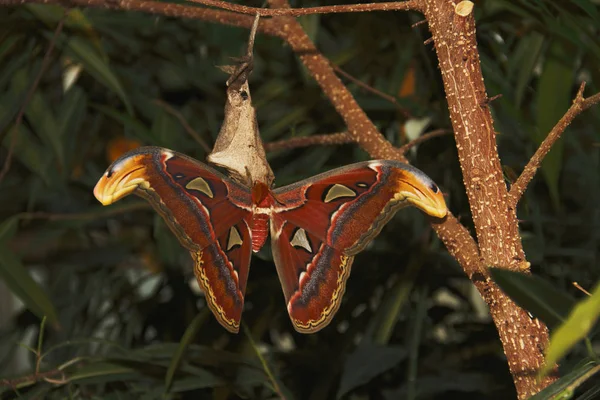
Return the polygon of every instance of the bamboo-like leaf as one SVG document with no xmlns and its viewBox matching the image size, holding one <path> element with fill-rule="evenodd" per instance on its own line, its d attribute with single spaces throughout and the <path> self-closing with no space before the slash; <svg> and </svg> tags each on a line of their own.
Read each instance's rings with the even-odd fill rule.
<svg viewBox="0 0 600 400">
<path fill-rule="evenodd" d="M 83 38 L 74 36 L 69 38 L 64 44 L 66 52 L 81 63 L 87 72 L 91 74 L 94 78 L 114 92 L 120 97 L 130 114 L 133 114 L 133 108 L 127 95 L 120 81 L 108 63 L 93 45 L 87 40 Z"/>
<path fill-rule="evenodd" d="M 188 346 L 197 334 L 198 330 L 206 320 L 208 316 L 208 312 L 203 312 L 196 315 L 195 317 L 189 325 L 184 333 L 177 349 L 173 355 L 165 377 L 165 392 L 169 392 L 172 384 L 174 376 L 180 364 L 184 354 Z"/>
<path fill-rule="evenodd" d="M 147 142 L 152 136 L 150 131 L 141 123 L 136 119 L 127 114 L 116 111 L 112 108 L 101 105 L 95 104 L 91 107 L 100 111 L 106 115 L 122 123 L 126 128 L 131 130 L 134 135 L 143 142 Z"/>
<path fill-rule="evenodd" d="M 600 13 L 598 9 L 597 4 L 595 4 L 588 0 L 572 0 L 572 2 L 580 7 L 590 16 L 594 19 L 596 23 L 600 23 Z"/>
<path fill-rule="evenodd" d="M 377 376 L 395 366 L 406 357 L 406 350 L 400 347 L 384 346 L 378 346 L 371 344 L 364 343 L 359 346 L 346 360 L 337 396 L 338 399 L 357 387 L 367 383 Z"/>
<path fill-rule="evenodd" d="M 514 89 L 515 97 L 515 104 L 518 108 L 522 103 L 525 91 L 532 77 L 540 55 L 544 41 L 544 36 L 537 32 L 532 31 L 520 41 L 515 52 L 515 57 L 512 61 L 510 74 L 516 74 L 516 80 Z"/>
<path fill-rule="evenodd" d="M 557 326 L 565 320 L 575 301 L 571 296 L 557 289 L 545 280 L 534 276 L 508 270 L 495 268 L 491 268 L 490 271 L 493 279 L 507 295 L 509 295 L 517 304 L 530 312 L 536 317 L 540 319 L 551 328 Z"/>
<path fill-rule="evenodd" d="M 13 156 L 31 171 L 42 179 L 46 185 L 50 186 L 52 179 L 51 177 L 53 170 L 48 167 L 48 160 L 44 150 L 39 142 L 27 128 L 20 124 L 17 131 L 12 134 L 18 135 L 15 141 Z M 7 134 L 2 144 L 6 149 L 10 148 L 12 136 Z"/>
<path fill-rule="evenodd" d="M 16 234 L 18 226 L 19 216 L 15 215 L 8 218 L 1 223 L 0 224 L 0 244 L 5 244 L 9 240 Z"/>
<path fill-rule="evenodd" d="M 85 380 L 87 384 L 97 381 L 105 382 L 110 381 L 121 381 L 129 379 L 138 372 L 133 368 L 115 363 L 111 362 L 101 361 L 82 366 L 78 366 L 73 373 L 69 375 L 69 381 L 73 382 Z"/>
<path fill-rule="evenodd" d="M 65 164 L 64 159 L 64 152 L 63 143 L 58 124 L 53 114 L 50 106 L 41 93 L 36 92 L 32 97 L 30 102 L 27 107 L 25 114 L 33 129 L 42 140 L 46 146 L 52 149 L 60 167 L 63 168 Z"/>
<path fill-rule="evenodd" d="M 98 50 L 102 51 L 101 44 L 92 24 L 83 13 L 80 9 L 73 8 L 75 9 L 69 9 L 65 21 L 65 27 L 72 31 L 78 31 L 82 32 L 92 39 Z M 53 29 L 63 17 L 65 10 L 63 7 L 55 5 L 43 4 L 25 4 L 24 7 L 47 26 L 48 28 Z M 104 54 L 103 59 L 109 59 Z"/>
<path fill-rule="evenodd" d="M 272 370 L 267 361 L 258 348 L 252 336 L 252 333 L 245 324 L 242 324 L 242 328 L 244 333 L 261 364 L 264 372 L 267 377 L 272 389 L 280 398 L 287 399 L 292 399 L 289 390 L 280 380 L 279 378 L 273 374 Z"/>
<path fill-rule="evenodd" d="M 593 361 L 585 361 L 568 373 L 561 377 L 550 385 L 529 399 L 530 400 L 545 400 L 550 399 L 554 400 L 561 399 L 567 399 L 571 398 L 575 390 L 585 382 L 600 371 L 600 365 Z"/>
<path fill-rule="evenodd" d="M 406 270 L 399 280 L 395 283 L 393 287 L 388 290 L 388 294 L 381 305 L 378 309 L 373 320 L 373 344 L 386 345 L 389 341 L 403 306 L 408 299 L 415 281 L 416 277 L 421 266 L 420 259 L 416 258 L 411 258 L 409 262 Z"/>
<path fill-rule="evenodd" d="M 577 304 L 570 313 L 566 321 L 551 334 L 550 344 L 547 350 L 545 367 L 542 371 L 543 376 L 549 372 L 553 367 L 576 343 L 585 338 L 600 316 L 600 284 L 598 284 L 590 296 Z"/>
<path fill-rule="evenodd" d="M 536 100 L 537 109 L 536 116 L 536 129 L 533 136 L 536 143 L 540 144 L 568 108 L 571 101 L 571 94 L 573 85 L 574 71 L 573 65 L 574 57 L 564 43 L 556 41 L 551 44 L 546 56 L 546 60 L 538 84 Z M 562 169 L 563 141 L 559 139 L 554 145 L 543 161 L 541 169 L 549 190 L 550 196 L 554 205 L 557 209 L 560 203 L 559 198 L 558 180 Z"/>
<path fill-rule="evenodd" d="M 5 282 L 8 287 L 25 305 L 29 309 L 40 318 L 46 317 L 49 323 L 56 327 L 59 326 L 57 314 L 54 306 L 42 287 L 31 277 L 17 256 L 4 244 L 0 243 L 0 276 Z"/>
<path fill-rule="evenodd" d="M 14 35 L 6 37 L 5 37 L 1 43 L 0 41 L 0 62 L 3 61 L 4 57 L 12 52 L 17 43 L 21 40 L 21 36 L 19 35 Z"/>
</svg>

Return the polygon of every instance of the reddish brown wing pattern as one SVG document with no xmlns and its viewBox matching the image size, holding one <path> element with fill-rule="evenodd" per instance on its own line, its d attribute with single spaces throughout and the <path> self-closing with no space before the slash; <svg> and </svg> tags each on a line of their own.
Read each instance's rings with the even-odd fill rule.
<svg viewBox="0 0 600 400">
<path fill-rule="evenodd" d="M 301 228 L 283 220 L 278 220 L 276 216 L 272 223 L 272 245 L 274 259 L 286 301 L 289 315 L 296 330 L 303 333 L 310 333 L 320 330 L 328 324 L 339 308 L 340 301 L 344 293 L 346 280 L 350 273 L 353 257 L 345 255 L 325 243 L 320 239 Z"/>
<path fill-rule="evenodd" d="M 231 332 L 238 332 L 249 267 L 251 252 L 251 238 L 247 221 L 251 220 L 251 198 L 249 190 L 237 184 L 215 170 L 187 156 L 165 149 L 154 147 L 143 147 L 126 154 L 111 165 L 96 186 L 94 192 L 99 201 L 106 205 L 112 203 L 129 194 L 134 193 L 148 200 L 161 215 L 180 241 L 191 253 L 196 263 L 195 272 L 199 283 L 205 292 L 208 304 L 220 323 Z"/>
<path fill-rule="evenodd" d="M 398 209 L 408 205 L 414 205 L 430 215 L 439 218 L 446 216 L 447 210 L 442 194 L 430 178 L 417 169 L 401 163 L 392 161 L 371 161 L 340 168 L 274 191 L 275 198 L 279 204 L 272 218 L 271 232 L 276 265 L 288 306 L 289 313 L 296 330 L 303 332 L 313 332 L 324 328 L 330 321 L 339 306 L 354 255 L 360 251 L 377 235 Z"/>
</svg>

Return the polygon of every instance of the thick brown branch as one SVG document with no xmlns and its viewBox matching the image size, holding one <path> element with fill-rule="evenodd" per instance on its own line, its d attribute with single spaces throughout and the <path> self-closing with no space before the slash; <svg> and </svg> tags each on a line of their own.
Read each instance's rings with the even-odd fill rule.
<svg viewBox="0 0 600 400">
<path fill-rule="evenodd" d="M 488 305 L 499 334 L 519 398 L 524 399 L 536 393 L 554 380 L 553 376 L 540 380 L 536 379 L 537 370 L 544 364 L 544 349 L 548 341 L 548 330 L 537 320 L 529 318 L 528 314 L 503 294 L 487 275 L 486 267 L 493 266 L 521 270 L 523 265 L 527 265 L 519 233 L 515 208 L 510 205 L 496 146 L 496 136 L 482 75 L 477 45 L 472 2 L 464 1 L 457 3 L 445 0 L 425 0 L 424 14 L 428 22 L 439 61 L 446 94 L 465 186 L 478 239 L 478 247 L 481 260 L 477 268 L 470 267 L 466 260 L 460 263 L 468 274 L 472 271 L 482 272 L 469 275 Z M 442 226 L 438 231 L 451 252 L 452 240 Z M 457 259 L 465 258 L 460 248 L 453 253 Z"/>
<path fill-rule="evenodd" d="M 511 206 L 516 207 L 525 190 L 539 168 L 544 158 L 551 149 L 554 144 L 560 137 L 564 131 L 571 123 L 575 117 L 592 106 L 600 102 L 600 93 L 594 95 L 588 98 L 583 98 L 583 93 L 585 86 L 585 82 L 583 82 L 580 87 L 572 105 L 554 127 L 538 148 L 525 167 L 523 171 L 515 183 L 511 186 L 509 194 Z"/>
<path fill-rule="evenodd" d="M 363 12 L 374 11 L 384 11 L 407 10 L 409 9 L 418 10 L 420 1 L 416 0 L 409 0 L 402 2 L 390 2 L 380 3 L 358 4 L 340 5 L 313 7 L 268 9 L 233 4 L 225 1 L 213 0 L 189 0 L 189 1 L 207 6 L 244 14 L 249 14 L 254 15 L 258 14 L 262 17 L 267 16 L 291 16 L 295 17 L 314 14 L 341 13 Z"/>
<path fill-rule="evenodd" d="M 267 143 L 264 146 L 266 151 L 272 151 L 292 149 L 302 147 L 306 147 L 316 145 L 333 145 L 346 144 L 355 142 L 354 138 L 346 132 L 339 132 L 339 133 L 316 135 L 304 137 L 298 137 Z"/>
<path fill-rule="evenodd" d="M 138 11 L 166 16 L 175 17 L 204 20 L 204 21 L 245 28 L 249 29 L 252 25 L 254 18 L 249 15 L 214 9 L 199 7 L 192 5 L 185 5 L 149 0 L 0 0 L 0 6 L 8 6 L 25 4 L 29 3 L 46 4 L 54 4 L 63 6 L 82 7 L 101 8 L 117 10 L 121 10 Z M 275 36 L 280 34 L 279 29 L 269 18 L 260 23 L 259 31 L 263 33 Z"/>
</svg>

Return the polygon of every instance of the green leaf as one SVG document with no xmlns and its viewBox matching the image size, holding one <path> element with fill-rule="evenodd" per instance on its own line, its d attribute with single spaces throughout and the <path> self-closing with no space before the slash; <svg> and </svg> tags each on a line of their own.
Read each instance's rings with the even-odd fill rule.
<svg viewBox="0 0 600 400">
<path fill-rule="evenodd" d="M 86 115 L 87 105 L 87 94 L 80 88 L 74 85 L 66 93 L 58 113 L 57 118 L 58 128 L 57 135 L 62 141 L 65 147 L 67 163 L 67 168 L 72 168 L 72 160 L 78 158 L 78 147 L 80 144 L 77 139 L 77 135 L 81 132 L 80 128 Z"/>
<path fill-rule="evenodd" d="M 51 148 L 61 168 L 65 166 L 63 143 L 59 131 L 59 127 L 50 107 L 49 103 L 45 100 L 43 95 L 37 91 L 32 97 L 30 102 L 27 107 L 25 114 L 32 128 L 43 141 L 45 145 Z"/>
<path fill-rule="evenodd" d="M 511 60 L 509 75 L 517 74 L 516 82 L 514 90 L 515 96 L 515 103 L 517 107 L 521 105 L 525 91 L 532 77 L 540 55 L 544 41 L 544 36 L 537 32 L 533 31 L 524 37 L 519 42 Z"/>
<path fill-rule="evenodd" d="M 592 361 L 587 361 L 567 374 L 563 376 L 541 391 L 528 400 L 565 399 L 571 398 L 576 388 L 585 382 L 595 374 L 600 372 L 600 366 L 596 363 Z"/>
<path fill-rule="evenodd" d="M 380 345 L 386 345 L 389 341 L 392 335 L 402 308 L 409 298 L 412 289 L 419 270 L 420 270 L 421 264 L 417 258 L 411 258 L 407 268 L 400 279 L 399 278 L 393 287 L 389 289 L 386 297 L 377 311 L 372 321 L 373 326 L 372 329 L 373 343 Z"/>
<path fill-rule="evenodd" d="M 15 35 L 17 34 L 6 37 L 3 38 L 2 42 L 0 42 L 0 61 L 2 61 L 6 55 L 11 54 L 13 49 L 16 45 L 22 38 L 20 35 Z"/>
<path fill-rule="evenodd" d="M 46 317 L 53 326 L 58 327 L 59 325 L 57 314 L 54 306 L 42 287 L 31 277 L 17 256 L 4 244 L 0 243 L 0 253 L 3 257 L 0 257 L 0 276 L 4 281 L 13 294 L 17 296 L 25 305 L 30 310 L 40 318 Z"/>
<path fill-rule="evenodd" d="M 574 307 L 567 320 L 555 331 L 551 335 L 550 342 L 546 356 L 546 363 L 544 368 L 541 372 L 542 376 L 550 371 L 553 367 L 576 343 L 585 338 L 597 320 L 600 315 L 600 282 L 589 297 L 580 302 Z"/>
<path fill-rule="evenodd" d="M 491 268 L 490 271 L 493 279 L 507 295 L 521 307 L 529 311 L 536 317 L 540 319 L 551 328 L 557 326 L 565 320 L 575 301 L 572 297 L 564 292 L 557 289 L 545 280 L 534 276 L 508 270 L 495 268 Z"/>
<path fill-rule="evenodd" d="M 4 220 L 0 225 L 0 244 L 5 244 L 9 240 L 13 238 L 16 233 L 18 227 L 19 215 L 14 215 Z"/>
<path fill-rule="evenodd" d="M 572 2 L 580 7 L 591 17 L 595 20 L 596 24 L 600 23 L 600 13 L 599 13 L 597 4 L 593 4 L 591 1 L 587 0 L 572 0 Z"/>
<path fill-rule="evenodd" d="M 138 372 L 133 368 L 115 363 L 101 361 L 82 366 L 77 366 L 74 373 L 73 373 L 68 377 L 71 382 L 84 380 L 87 383 L 117 381 L 122 381 L 130 379 L 133 375 L 137 375 Z"/>
<path fill-rule="evenodd" d="M 119 96 L 130 114 L 133 114 L 133 109 L 128 97 L 125 92 L 119 80 L 110 67 L 108 63 L 103 56 L 89 41 L 81 37 L 73 36 L 64 42 L 66 52 L 81 63 L 87 72 L 91 74 L 94 78 L 114 92 Z"/>
<path fill-rule="evenodd" d="M 406 350 L 400 347 L 384 346 L 379 346 L 363 342 L 346 360 L 337 396 L 338 399 L 357 387 L 367 383 L 377 376 L 397 365 L 401 361 L 406 357 Z"/>
<path fill-rule="evenodd" d="M 54 170 L 48 167 L 48 159 L 42 146 L 29 130 L 22 125 L 20 125 L 15 133 L 13 127 L 10 128 L 10 134 L 6 135 L 2 144 L 6 149 L 10 149 L 13 134 L 17 136 L 15 140 L 13 157 L 23 164 L 32 172 L 41 178 L 46 185 L 50 186 L 52 181 L 51 175 Z"/>
<path fill-rule="evenodd" d="M 574 65 L 575 57 L 566 47 L 564 43 L 556 41 L 551 44 L 546 54 L 546 60 L 538 84 L 536 100 L 536 129 L 533 135 L 534 141 L 540 145 L 554 126 L 568 108 L 571 101 L 571 95 L 574 78 Z M 551 151 L 547 154 L 542 164 L 541 169 L 549 189 L 551 199 L 556 209 L 560 205 L 558 186 L 559 177 L 562 168 L 563 142 L 560 138 L 553 146 Z"/>
<path fill-rule="evenodd" d="M 208 312 L 203 312 L 196 315 L 196 316 L 189 325 L 183 335 L 178 347 L 173 356 L 169 365 L 165 378 L 165 392 L 169 392 L 169 391 L 173 382 L 173 378 L 182 360 L 184 353 L 189 345 L 195 337 L 198 330 L 206 320 L 208 316 Z"/>
<path fill-rule="evenodd" d="M 135 118 L 127 114 L 116 111 L 112 108 L 97 104 L 95 104 L 91 107 L 100 111 L 106 115 L 122 123 L 126 129 L 130 129 L 132 134 L 143 142 L 148 142 L 152 135 L 150 131 L 141 123 Z"/>
</svg>

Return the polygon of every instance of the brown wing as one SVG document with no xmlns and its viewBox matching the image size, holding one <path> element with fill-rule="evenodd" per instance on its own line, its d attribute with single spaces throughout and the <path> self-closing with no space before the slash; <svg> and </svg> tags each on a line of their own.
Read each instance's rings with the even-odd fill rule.
<svg viewBox="0 0 600 400">
<path fill-rule="evenodd" d="M 247 224 L 251 219 L 251 198 L 249 190 L 231 180 L 212 168 L 186 156 L 173 151 L 156 147 L 142 147 L 126 154 L 112 164 L 96 185 L 93 193 L 102 204 L 108 205 L 132 193 L 147 199 L 163 218 L 185 248 L 189 250 L 195 262 L 195 272 L 199 283 L 205 292 L 208 304 L 220 323 L 228 330 L 238 332 L 242 310 L 251 254 L 251 234 Z"/>
<path fill-rule="evenodd" d="M 361 251 L 381 230 L 399 208 L 411 205 L 419 208 L 431 216 L 441 218 L 447 214 L 445 201 L 439 189 L 424 173 L 408 165 L 393 161 L 371 161 L 340 168 L 274 191 L 274 197 L 279 203 L 271 221 L 271 230 L 274 258 L 287 303 L 289 314 L 296 329 L 301 332 L 313 332 L 325 328 L 339 307 L 354 255 Z"/>
</svg>

